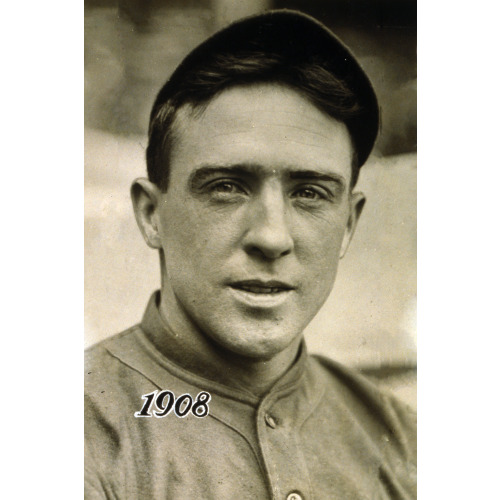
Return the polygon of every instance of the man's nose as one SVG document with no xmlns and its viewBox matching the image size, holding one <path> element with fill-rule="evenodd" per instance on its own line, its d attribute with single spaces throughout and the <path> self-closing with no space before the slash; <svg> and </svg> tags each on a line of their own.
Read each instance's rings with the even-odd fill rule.
<svg viewBox="0 0 500 500">
<path fill-rule="evenodd" d="M 243 240 L 244 249 L 248 254 L 255 255 L 269 259 L 276 259 L 286 255 L 292 252 L 294 246 L 294 242 L 290 230 L 290 220 L 289 209 L 284 199 L 281 189 L 264 189 L 249 207 L 249 220 L 248 229 Z"/>
</svg>

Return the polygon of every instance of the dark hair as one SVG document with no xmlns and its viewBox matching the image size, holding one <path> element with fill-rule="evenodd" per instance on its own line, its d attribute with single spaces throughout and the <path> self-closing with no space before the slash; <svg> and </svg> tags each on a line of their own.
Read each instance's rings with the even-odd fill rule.
<svg viewBox="0 0 500 500">
<path fill-rule="evenodd" d="M 165 99 L 162 95 L 163 89 L 158 96 L 150 116 L 149 141 L 146 154 L 149 179 L 163 191 L 167 190 L 169 179 L 169 163 L 173 137 L 173 126 L 177 112 L 182 105 L 189 104 L 195 109 L 202 107 L 224 90 L 236 86 L 257 83 L 279 83 L 295 90 L 328 115 L 348 125 L 350 118 L 359 114 L 360 106 L 355 95 L 344 82 L 337 78 L 318 61 L 310 61 L 292 65 L 280 54 L 256 51 L 236 54 L 216 54 L 184 75 L 182 85 Z M 351 182 L 351 187 L 355 185 L 360 171 L 354 142 L 354 149 Z"/>
</svg>

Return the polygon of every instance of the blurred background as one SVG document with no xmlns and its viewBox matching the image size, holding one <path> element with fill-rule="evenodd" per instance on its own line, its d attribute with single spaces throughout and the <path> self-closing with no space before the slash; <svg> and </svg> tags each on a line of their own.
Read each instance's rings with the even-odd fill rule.
<svg viewBox="0 0 500 500">
<path fill-rule="evenodd" d="M 362 370 L 412 405 L 416 404 L 416 0 L 85 0 L 85 346 L 89 346 L 140 321 L 149 296 L 160 285 L 158 255 L 144 243 L 135 223 L 129 196 L 129 185 L 134 178 L 145 175 L 146 134 L 150 109 L 158 90 L 187 53 L 216 30 L 241 17 L 273 8 L 294 8 L 314 16 L 328 26 L 348 44 L 371 79 L 379 98 L 382 120 L 381 133 L 368 163 L 362 168 L 358 188 L 366 194 L 368 200 L 348 254 L 341 263 L 335 287 L 328 301 L 306 331 L 309 350 L 320 353 Z"/>
</svg>

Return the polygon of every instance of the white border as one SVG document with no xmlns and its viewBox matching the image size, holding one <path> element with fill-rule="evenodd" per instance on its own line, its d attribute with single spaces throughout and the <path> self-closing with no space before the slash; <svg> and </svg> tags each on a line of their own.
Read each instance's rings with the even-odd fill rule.
<svg viewBox="0 0 500 500">
<path fill-rule="evenodd" d="M 2 419 L 1 448 L 3 469 L 0 498 L 35 498 L 47 496 L 53 499 L 83 496 L 83 129 L 83 2 L 54 2 L 8 2 L 2 6 L 1 54 L 2 138 L 2 273 L 2 342 L 1 357 Z"/>
<path fill-rule="evenodd" d="M 500 167 L 498 157 L 499 114 L 497 9 L 491 3 L 419 2 L 418 72 L 419 76 L 418 115 L 419 204 L 418 217 L 419 360 L 418 395 L 419 427 L 419 498 L 491 498 L 497 487 L 500 412 L 497 408 L 499 337 L 500 330 L 498 326 L 499 232 L 498 184 Z"/>
</svg>

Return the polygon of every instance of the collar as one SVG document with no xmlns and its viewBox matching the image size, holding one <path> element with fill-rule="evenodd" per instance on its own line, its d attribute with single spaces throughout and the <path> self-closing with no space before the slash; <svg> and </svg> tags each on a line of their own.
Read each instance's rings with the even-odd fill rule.
<svg viewBox="0 0 500 500">
<path fill-rule="evenodd" d="M 231 377 L 231 372 L 224 367 L 220 368 L 220 362 L 211 358 L 210 354 L 202 356 L 197 352 L 189 349 L 182 341 L 181 337 L 170 328 L 162 316 L 159 309 L 160 299 L 160 291 L 156 291 L 151 297 L 145 311 L 141 324 L 141 329 L 150 355 L 154 356 L 157 361 L 170 366 L 170 371 L 174 370 L 176 375 L 196 385 L 205 387 L 210 386 L 224 392 L 226 396 L 234 396 L 238 395 L 238 399 L 254 404 L 263 398 L 258 398 L 238 381 L 236 377 Z M 297 357 L 293 365 L 276 382 L 264 397 L 271 393 L 293 390 L 299 382 L 302 377 L 306 367 L 308 356 L 304 341 L 302 341 Z"/>
</svg>

